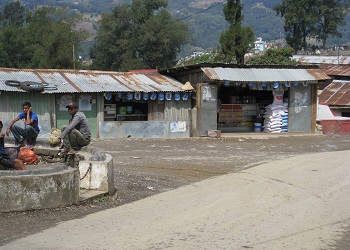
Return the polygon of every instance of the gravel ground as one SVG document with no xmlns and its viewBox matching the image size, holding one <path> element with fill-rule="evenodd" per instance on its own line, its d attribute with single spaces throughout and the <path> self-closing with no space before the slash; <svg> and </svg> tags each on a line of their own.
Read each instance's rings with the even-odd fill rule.
<svg viewBox="0 0 350 250">
<path fill-rule="evenodd" d="M 115 167 L 115 182 L 117 190 L 116 195 L 111 197 L 107 196 L 96 200 L 64 208 L 50 209 L 22 212 L 0 213 L 0 245 L 31 234 L 37 233 L 60 222 L 82 217 L 88 214 L 129 203 L 162 192 L 219 175 L 235 172 L 256 166 L 262 163 L 291 157 L 296 155 L 331 151 L 350 150 L 350 135 L 343 136 L 333 135 L 285 134 L 283 135 L 253 134 L 236 134 L 231 136 L 227 135 L 220 139 L 204 138 L 170 139 L 94 139 L 91 145 L 99 148 L 112 155 Z M 343 241 L 334 246 L 334 249 L 346 249 L 342 245 L 349 246 L 348 235 L 344 235 Z"/>
</svg>

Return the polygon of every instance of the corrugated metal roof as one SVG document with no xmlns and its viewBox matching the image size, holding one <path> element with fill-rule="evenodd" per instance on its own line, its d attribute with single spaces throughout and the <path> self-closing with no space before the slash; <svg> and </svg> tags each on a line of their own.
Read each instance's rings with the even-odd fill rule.
<svg viewBox="0 0 350 250">
<path fill-rule="evenodd" d="M 333 82 L 326 87 L 319 95 L 319 103 L 321 104 L 325 104 L 331 106 L 350 106 L 350 81 L 334 80 L 333 81 Z"/>
<path fill-rule="evenodd" d="M 49 84 L 48 86 L 56 86 L 58 90 L 46 89 L 42 93 L 66 93 L 89 92 L 162 92 L 160 91 L 171 92 L 184 91 L 180 88 L 183 84 L 170 77 L 165 76 L 153 71 L 122 72 L 102 71 L 70 70 L 44 70 L 22 69 L 16 69 L 0 68 L 0 91 L 17 91 L 23 92 L 25 91 L 15 87 L 5 85 L 6 80 L 26 81 L 39 82 L 45 82 Z"/>
<path fill-rule="evenodd" d="M 207 67 L 201 69 L 210 80 L 222 80 L 246 82 L 279 82 L 302 81 L 315 82 L 319 80 L 323 80 L 330 79 L 322 70 L 316 69 L 282 69 L 260 68 L 226 68 L 218 67 L 212 68 Z"/>
<path fill-rule="evenodd" d="M 336 76 L 350 76 L 350 65 L 332 65 L 323 69 L 324 71 L 327 75 Z"/>
<path fill-rule="evenodd" d="M 350 56 L 328 56 L 302 55 L 294 55 L 293 54 L 292 59 L 304 64 L 344 64 L 342 65 L 350 64 Z"/>
</svg>

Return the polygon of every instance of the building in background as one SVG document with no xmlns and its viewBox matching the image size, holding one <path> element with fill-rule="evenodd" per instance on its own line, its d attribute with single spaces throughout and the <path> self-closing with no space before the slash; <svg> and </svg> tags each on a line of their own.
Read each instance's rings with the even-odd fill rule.
<svg viewBox="0 0 350 250">
<path fill-rule="evenodd" d="M 171 78 L 160 74 L 155 70 L 145 70 L 126 72 L 71 70 L 56 70 L 12 69 L 0 68 L 0 89 L 1 93 L 0 104 L 0 116 L 5 126 L 18 115 L 24 101 L 31 102 L 33 109 L 39 116 L 39 123 L 41 131 L 39 137 L 48 137 L 52 127 L 60 127 L 67 124 L 70 118 L 65 105 L 72 100 L 79 104 L 79 109 L 85 113 L 88 119 L 93 138 L 124 138 L 128 137 L 143 138 L 178 138 L 189 137 L 190 118 L 189 116 L 192 91 L 185 88 L 183 84 Z M 23 88 L 23 83 L 29 84 L 32 88 Z M 36 86 L 45 86 L 40 91 Z"/>
</svg>

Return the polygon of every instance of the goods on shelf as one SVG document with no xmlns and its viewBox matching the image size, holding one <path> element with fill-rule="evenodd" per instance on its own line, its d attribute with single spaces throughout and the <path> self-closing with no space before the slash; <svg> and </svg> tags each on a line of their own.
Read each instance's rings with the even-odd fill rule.
<svg viewBox="0 0 350 250">
<path fill-rule="evenodd" d="M 218 117 L 218 127 L 223 128 L 229 129 L 230 128 L 234 129 L 235 128 L 246 128 L 245 130 L 247 131 L 253 128 L 253 119 L 257 114 L 257 105 L 255 104 L 222 104 L 220 108 L 220 111 Z"/>
</svg>

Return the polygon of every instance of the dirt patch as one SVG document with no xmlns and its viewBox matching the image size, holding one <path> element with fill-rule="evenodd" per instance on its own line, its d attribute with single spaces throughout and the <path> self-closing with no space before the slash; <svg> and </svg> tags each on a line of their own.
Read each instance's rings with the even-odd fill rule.
<svg viewBox="0 0 350 250">
<path fill-rule="evenodd" d="M 205 138 L 173 139 L 94 139 L 91 145 L 99 148 L 112 155 L 115 168 L 115 181 L 117 192 L 115 196 L 102 198 L 91 202 L 65 208 L 51 209 L 24 212 L 0 213 L 0 245 L 25 236 L 36 233 L 53 226 L 60 222 L 77 218 L 109 208 L 115 207 L 156 194 L 219 175 L 236 172 L 256 166 L 262 163 L 286 158 L 302 154 L 333 151 L 350 150 L 350 136 L 297 135 L 292 137 L 288 135 L 276 137 L 257 136 L 253 137 L 243 135 L 230 138 L 215 139 Z"/>
</svg>

